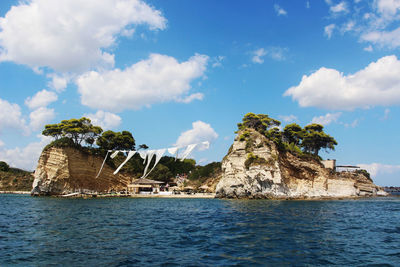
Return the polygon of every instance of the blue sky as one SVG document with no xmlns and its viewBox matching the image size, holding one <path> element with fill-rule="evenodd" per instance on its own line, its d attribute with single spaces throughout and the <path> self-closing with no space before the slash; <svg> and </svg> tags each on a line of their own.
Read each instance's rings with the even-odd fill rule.
<svg viewBox="0 0 400 267">
<path fill-rule="evenodd" d="M 233 141 L 236 125 L 247 112 L 268 114 L 285 124 L 295 122 L 303 126 L 311 122 L 324 123 L 326 132 L 335 137 L 339 144 L 336 150 L 321 155 L 325 158 L 336 158 L 339 164 L 356 164 L 370 170 L 377 185 L 400 185 L 399 139 L 400 69 L 399 53 L 400 41 L 400 0 L 288 1 L 212 1 L 60 0 L 0 1 L 0 158 L 19 168 L 34 169 L 41 150 L 50 140 L 40 135 L 44 125 L 66 119 L 87 116 L 105 129 L 132 131 L 138 145 L 144 143 L 153 148 L 162 148 L 177 144 L 183 145 L 208 140 L 212 142 L 209 150 L 193 152 L 194 159 L 203 164 L 213 161 L 220 161 Z"/>
</svg>

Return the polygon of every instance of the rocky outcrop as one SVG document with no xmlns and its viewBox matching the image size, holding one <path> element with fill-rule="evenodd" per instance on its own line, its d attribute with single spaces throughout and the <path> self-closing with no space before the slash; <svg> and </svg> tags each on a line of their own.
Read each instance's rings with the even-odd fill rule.
<svg viewBox="0 0 400 267">
<path fill-rule="evenodd" d="M 106 163 L 98 179 L 96 176 L 101 166 L 103 159 L 98 156 L 88 154 L 74 148 L 63 148 L 51 147 L 43 151 L 39 159 L 38 165 L 34 174 L 34 181 L 32 187 L 32 193 L 43 195 L 58 195 L 67 194 L 79 191 L 86 190 L 101 192 L 113 190 L 116 191 L 125 189 L 130 180 L 129 178 L 119 174 L 113 176 L 113 171 Z"/>
<path fill-rule="evenodd" d="M 258 132 L 248 129 L 245 135 L 243 131 L 239 132 L 235 140 L 228 153 L 222 161 L 222 177 L 216 188 L 216 197 L 231 198 L 274 198 L 289 199 L 312 198 L 335 198 L 365 196 L 382 195 L 386 194 L 368 178 L 364 174 L 347 172 L 341 173 L 337 173 L 330 169 L 325 168 L 319 161 L 311 157 L 300 157 L 288 152 L 279 152 L 276 145 Z"/>
</svg>

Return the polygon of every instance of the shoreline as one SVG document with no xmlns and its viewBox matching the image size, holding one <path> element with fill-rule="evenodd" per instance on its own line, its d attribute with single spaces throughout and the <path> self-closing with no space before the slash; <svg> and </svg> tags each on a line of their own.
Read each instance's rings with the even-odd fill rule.
<svg viewBox="0 0 400 267">
<path fill-rule="evenodd" d="M 85 199 L 92 198 L 174 198 L 209 199 L 236 200 L 273 200 L 296 201 L 313 201 L 336 200 L 352 200 L 367 199 L 372 198 L 399 197 L 399 195 L 376 196 L 354 196 L 332 197 L 311 197 L 289 198 L 223 198 L 217 198 L 215 193 L 203 193 L 187 194 L 165 195 L 151 194 L 153 195 L 141 194 L 124 195 L 122 194 L 101 194 L 75 193 L 77 194 L 63 195 L 52 195 L 48 197 L 63 198 L 81 198 Z M 32 193 L 29 191 L 5 191 L 0 191 L 0 194 L 10 194 L 25 195 L 29 195 Z"/>
<path fill-rule="evenodd" d="M 0 191 L 0 194 L 25 194 L 23 195 L 29 194 L 30 196 L 31 192 L 32 191 L 13 191 L 9 190 L 11 191 L 3 190 L 5 191 Z"/>
</svg>

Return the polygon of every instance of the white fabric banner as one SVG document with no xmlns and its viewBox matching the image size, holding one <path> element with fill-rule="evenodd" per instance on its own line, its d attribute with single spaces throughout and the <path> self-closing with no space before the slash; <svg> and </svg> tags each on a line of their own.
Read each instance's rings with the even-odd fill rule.
<svg viewBox="0 0 400 267">
<path fill-rule="evenodd" d="M 132 159 L 132 156 L 137 152 L 135 151 L 131 150 L 133 151 L 129 151 L 128 155 L 124 162 L 115 170 L 117 171 L 114 171 L 113 175 L 114 173 L 114 175 L 118 173 L 123 166 L 128 162 L 131 157 Z"/>
</svg>

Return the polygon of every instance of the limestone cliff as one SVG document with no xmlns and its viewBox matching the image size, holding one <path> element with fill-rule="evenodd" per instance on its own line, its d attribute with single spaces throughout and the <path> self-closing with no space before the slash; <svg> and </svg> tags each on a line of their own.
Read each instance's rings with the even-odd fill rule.
<svg viewBox="0 0 400 267">
<path fill-rule="evenodd" d="M 246 138 L 243 134 L 243 131 L 239 132 L 232 146 L 222 162 L 222 177 L 216 188 L 216 196 L 230 198 L 278 198 L 287 199 L 310 198 L 332 198 L 366 196 L 370 196 L 380 194 L 384 195 L 384 192 L 363 174 L 346 172 L 344 173 L 337 173 L 332 170 L 326 168 L 317 160 L 311 157 L 300 157 L 288 152 L 282 152 L 278 150 L 275 144 L 259 133 L 248 129 Z"/>
<path fill-rule="evenodd" d="M 88 154 L 73 148 L 63 148 L 51 147 L 43 151 L 39 159 L 38 165 L 35 171 L 32 193 L 47 195 L 55 195 L 66 194 L 82 190 L 88 190 L 102 192 L 112 190 L 118 191 L 124 189 L 129 182 L 129 178 L 119 174 L 113 176 L 113 170 L 105 164 L 100 176 L 95 178 L 101 166 L 103 160 L 101 157 Z"/>
</svg>

